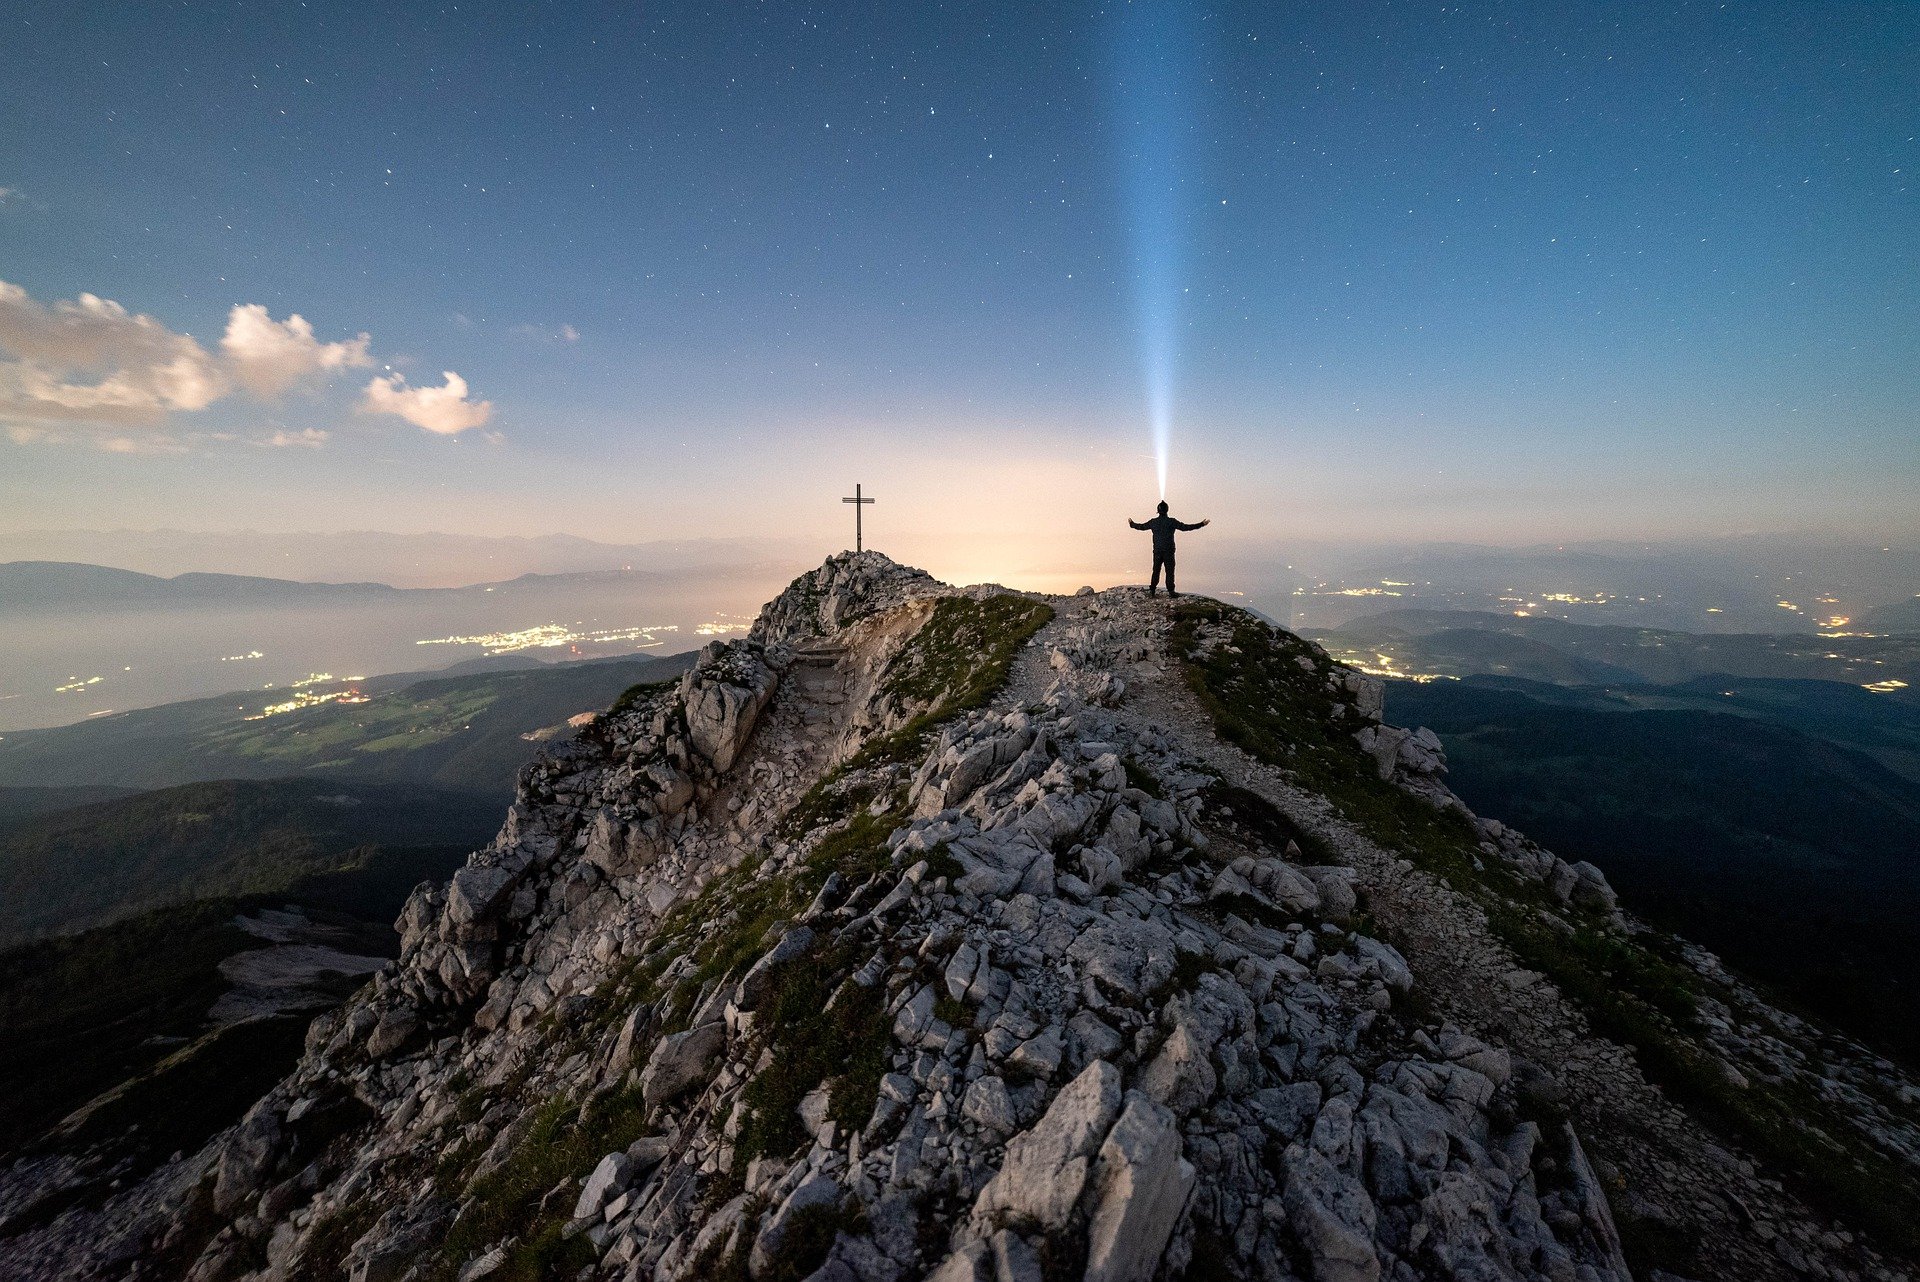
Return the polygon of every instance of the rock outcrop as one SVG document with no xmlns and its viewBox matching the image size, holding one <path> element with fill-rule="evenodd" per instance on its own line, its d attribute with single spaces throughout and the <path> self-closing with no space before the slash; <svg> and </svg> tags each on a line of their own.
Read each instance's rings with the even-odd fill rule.
<svg viewBox="0 0 1920 1282">
<path fill-rule="evenodd" d="M 1125 591 L 1044 602 L 995 589 L 956 590 L 872 553 L 835 557 L 767 606 L 747 639 L 712 644 L 677 685 L 642 692 L 524 771 L 500 835 L 444 886 L 421 885 L 401 914 L 402 958 L 310 1030 L 305 1058 L 239 1125 L 135 1187 L 31 1216 L 0 1247 L 10 1275 L 412 1279 L 550 1275 L 674 1282 L 712 1277 L 867 1282 L 1234 1277 L 1349 1282 L 1427 1278 L 1626 1282 L 1629 1272 L 1611 1199 L 1549 1069 L 1446 1017 L 1448 975 L 1432 978 L 1377 925 L 1366 866 L 1333 861 L 1325 823 L 1222 778 L 1228 748 L 1150 714 L 1178 684 L 1161 607 Z M 1332 723 L 1389 784 L 1472 826 L 1475 855 L 1540 891 L 1545 916 L 1619 930 L 1618 904 L 1597 868 L 1567 864 L 1451 798 L 1437 738 L 1386 725 L 1378 682 L 1325 668 Z M 1824 1275 L 1897 1267 L 1851 1238 Z"/>
</svg>

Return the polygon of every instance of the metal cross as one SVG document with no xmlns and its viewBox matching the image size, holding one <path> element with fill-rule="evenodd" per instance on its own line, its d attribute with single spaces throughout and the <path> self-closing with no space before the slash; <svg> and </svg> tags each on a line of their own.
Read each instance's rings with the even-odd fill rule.
<svg viewBox="0 0 1920 1282">
<path fill-rule="evenodd" d="M 856 494 L 852 497 L 843 498 L 843 503 L 854 504 L 856 508 L 856 552 L 862 551 L 862 523 L 861 519 L 863 506 L 875 503 L 875 499 L 868 497 L 862 497 L 861 485 L 856 484 Z"/>
</svg>

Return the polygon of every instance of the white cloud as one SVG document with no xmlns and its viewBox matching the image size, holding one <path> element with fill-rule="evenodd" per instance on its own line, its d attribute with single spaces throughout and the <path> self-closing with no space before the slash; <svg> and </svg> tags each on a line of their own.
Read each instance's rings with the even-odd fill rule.
<svg viewBox="0 0 1920 1282">
<path fill-rule="evenodd" d="M 186 452 L 188 444 L 168 434 L 144 434 L 139 436 L 111 436 L 98 439 L 92 442 L 102 452 L 134 455 L 180 454 Z"/>
<path fill-rule="evenodd" d="M 122 426 L 149 426 L 170 412 L 201 410 L 229 391 L 227 378 L 213 357 L 190 335 L 174 333 L 150 316 L 129 313 L 121 304 L 87 293 L 46 306 L 31 298 L 23 288 L 0 280 L 0 348 L 20 359 L 0 363 L 0 422 L 86 422 Z"/>
<path fill-rule="evenodd" d="M 278 429 L 269 437 L 256 440 L 254 444 L 270 448 L 320 448 L 330 439 L 331 433 L 322 429 L 309 428 L 298 431 L 290 431 L 286 429 Z"/>
<path fill-rule="evenodd" d="M 126 453 L 137 439 L 128 429 L 141 429 L 155 450 L 184 448 L 181 442 L 220 439 L 205 432 L 176 434 L 167 427 L 171 415 L 201 411 L 239 390 L 266 401 L 299 387 L 373 364 L 368 333 L 330 343 L 319 340 L 310 321 L 296 313 L 279 322 L 259 303 L 233 306 L 216 352 L 210 352 L 189 334 L 175 332 L 154 318 L 89 293 L 43 305 L 23 288 L 0 280 L 0 427 L 14 443 L 86 443 Z M 452 436 L 488 422 L 491 402 L 469 400 L 466 381 L 450 371 L 443 386 L 409 387 L 399 373 L 376 378 L 365 388 L 359 407 L 363 412 L 393 414 L 430 432 Z M 255 445 L 317 448 L 328 436 L 323 430 L 277 431 Z"/>
<path fill-rule="evenodd" d="M 316 375 L 372 365 L 369 353 L 370 336 L 365 332 L 350 340 L 322 343 L 315 338 L 312 324 L 296 312 L 283 323 L 273 320 L 265 307 L 256 303 L 233 306 L 220 346 L 234 380 L 255 396 L 266 400 L 281 395 L 298 383 Z"/>
<path fill-rule="evenodd" d="M 376 377 L 366 386 L 360 407 L 363 412 L 395 415 L 429 432 L 450 436 L 484 425 L 491 416 L 491 403 L 487 401 L 469 401 L 467 381 L 453 371 L 443 371 L 444 385 L 409 387 L 403 375 L 397 373 Z"/>
</svg>

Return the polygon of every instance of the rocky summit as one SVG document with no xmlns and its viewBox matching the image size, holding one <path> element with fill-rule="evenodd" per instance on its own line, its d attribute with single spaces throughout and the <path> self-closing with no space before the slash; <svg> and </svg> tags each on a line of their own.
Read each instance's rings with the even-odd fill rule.
<svg viewBox="0 0 1920 1282">
<path fill-rule="evenodd" d="M 399 918 L 403 955 L 310 1029 L 299 1066 L 210 1144 L 143 1172 L 115 1171 L 57 1147 L 18 1157 L 0 1180 L 0 1271 L 13 1278 L 752 1280 L 756 1282 L 1137 1282 L 1185 1277 L 1362 1282 L 1421 1279 L 1895 1278 L 1911 1276 L 1919 1153 L 1914 1084 L 1893 1064 L 1769 1002 L 1698 947 L 1652 932 L 1622 911 L 1601 869 L 1560 859 L 1452 796 L 1438 738 L 1390 725 L 1380 684 L 1243 609 L 1122 589 L 1060 597 L 945 585 L 874 553 L 835 556 L 766 606 L 746 639 L 710 644 L 681 680 L 636 689 L 522 773 L 500 833 L 445 885 L 420 885 Z"/>
</svg>

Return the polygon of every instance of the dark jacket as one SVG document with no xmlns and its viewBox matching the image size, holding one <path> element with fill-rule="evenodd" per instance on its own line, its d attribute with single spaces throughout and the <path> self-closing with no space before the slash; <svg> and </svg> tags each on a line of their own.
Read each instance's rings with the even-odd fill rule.
<svg viewBox="0 0 1920 1282">
<path fill-rule="evenodd" d="M 1189 524 L 1178 521 L 1168 515 L 1158 515 L 1145 522 L 1128 521 L 1131 527 L 1136 530 L 1151 531 L 1153 535 L 1153 549 L 1155 554 L 1161 556 L 1172 556 L 1175 548 L 1174 532 L 1197 530 L 1204 522 L 1197 524 Z"/>
</svg>

